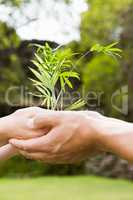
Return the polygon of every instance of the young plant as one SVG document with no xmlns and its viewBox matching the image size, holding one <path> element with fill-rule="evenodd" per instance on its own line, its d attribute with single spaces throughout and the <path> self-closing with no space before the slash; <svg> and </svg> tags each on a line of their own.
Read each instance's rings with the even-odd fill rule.
<svg viewBox="0 0 133 200">
<path fill-rule="evenodd" d="M 70 108 L 64 106 L 64 102 L 62 98 L 63 94 L 66 90 L 66 86 L 72 89 L 73 87 L 71 79 L 80 79 L 79 73 L 75 72 L 73 64 L 71 60 L 71 54 L 67 51 L 56 50 L 52 50 L 50 46 L 46 43 L 44 46 L 38 45 L 36 45 L 38 49 L 36 51 L 34 60 L 32 60 L 32 62 L 36 67 L 36 69 L 30 68 L 33 74 L 35 75 L 36 79 L 31 79 L 34 85 L 40 94 L 34 94 L 37 96 L 42 98 L 43 100 L 42 105 L 44 105 L 49 109 L 55 110 L 57 109 L 61 110 L 62 109 L 68 109 Z M 71 105 L 70 106 L 71 109 L 77 109 L 85 104 L 83 100 L 84 99 L 79 99 L 78 101 Z M 60 90 L 57 95 L 56 90 L 57 83 L 58 83 Z"/>
<path fill-rule="evenodd" d="M 34 45 L 37 47 L 37 51 L 36 51 L 34 60 L 31 61 L 35 65 L 36 69 L 30 68 L 30 69 L 36 78 L 37 79 L 31 79 L 38 92 L 38 94 L 34 94 L 34 95 L 43 99 L 42 104 L 44 106 L 49 109 L 56 110 L 76 110 L 84 106 L 85 105 L 85 101 L 83 99 L 79 99 L 70 105 L 66 107 L 65 108 L 63 96 L 65 93 L 67 88 L 73 89 L 72 79 L 76 79 L 80 80 L 80 76 L 78 72 L 74 71 L 75 67 L 72 61 L 72 55 L 69 51 L 65 50 L 55 49 L 57 50 L 52 50 L 52 49 L 47 42 L 44 46 L 38 45 Z M 98 44 L 93 46 L 90 50 L 90 52 L 94 52 L 103 53 L 114 57 L 119 56 L 120 58 L 120 53 L 123 52 L 119 49 L 114 47 L 117 43 L 113 43 L 113 44 L 106 46 L 105 47 Z M 60 89 L 58 93 L 56 92 L 57 84 Z"/>
</svg>

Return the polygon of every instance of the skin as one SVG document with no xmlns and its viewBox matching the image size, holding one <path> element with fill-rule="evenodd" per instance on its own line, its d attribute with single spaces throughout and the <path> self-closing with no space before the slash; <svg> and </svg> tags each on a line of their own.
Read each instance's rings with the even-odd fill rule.
<svg viewBox="0 0 133 200">
<path fill-rule="evenodd" d="M 0 149 L 0 160 L 5 160 L 10 158 L 18 153 L 18 150 L 14 147 L 11 144 L 7 144 L 9 140 L 12 138 L 21 139 L 28 139 L 32 138 L 39 137 L 45 134 L 47 131 L 44 126 L 42 129 L 36 128 L 33 127 L 33 120 L 36 115 L 44 112 L 44 109 L 39 108 L 35 107 L 31 107 L 29 108 L 21 109 L 6 117 L 0 119 L 0 146 L 2 146 L 1 148 Z M 2 145 L 6 144 L 5 146 Z"/>
<path fill-rule="evenodd" d="M 71 163 L 77 163 L 82 161 L 96 153 L 105 152 L 111 152 L 129 161 L 129 162 L 133 162 L 133 127 L 132 123 L 125 122 L 120 120 L 105 117 L 95 112 L 85 111 L 54 111 L 44 110 L 44 112 L 36 115 L 33 121 L 33 126 L 35 130 L 45 129 L 49 130 L 48 133 L 36 138 L 25 140 L 11 139 L 10 142 L 14 147 L 18 149 L 19 153 L 20 153 L 27 158 L 36 160 L 40 160 L 44 162 L 53 164 L 58 163 L 58 164 Z"/>
</svg>

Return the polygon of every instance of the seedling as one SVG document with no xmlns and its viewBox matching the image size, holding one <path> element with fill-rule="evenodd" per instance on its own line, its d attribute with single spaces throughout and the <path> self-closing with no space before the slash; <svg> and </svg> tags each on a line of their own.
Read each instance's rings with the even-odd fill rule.
<svg viewBox="0 0 133 200">
<path fill-rule="evenodd" d="M 34 45 L 38 48 L 35 54 L 35 58 L 31 61 L 35 65 L 36 69 L 30 68 L 30 69 L 36 78 L 31 80 L 36 89 L 37 89 L 38 93 L 34 95 L 43 99 L 42 101 L 42 105 L 49 109 L 56 110 L 76 110 L 84 106 L 85 102 L 82 98 L 78 100 L 66 107 L 64 103 L 63 94 L 65 94 L 67 88 L 73 89 L 73 84 L 71 80 L 76 79 L 80 80 L 80 75 L 79 73 L 75 71 L 75 69 L 74 65 L 72 61 L 72 54 L 65 50 L 58 49 L 54 50 L 50 47 L 48 43 L 47 42 L 44 46 L 38 45 Z M 120 53 L 123 52 L 118 48 L 113 47 L 118 43 L 113 43 L 113 44 L 106 46 L 102 46 L 98 44 L 94 45 L 90 50 L 89 52 L 92 52 L 103 53 L 107 55 L 112 56 L 116 58 L 116 56 L 121 57 Z M 57 85 L 60 90 L 58 93 L 56 91 Z"/>
</svg>

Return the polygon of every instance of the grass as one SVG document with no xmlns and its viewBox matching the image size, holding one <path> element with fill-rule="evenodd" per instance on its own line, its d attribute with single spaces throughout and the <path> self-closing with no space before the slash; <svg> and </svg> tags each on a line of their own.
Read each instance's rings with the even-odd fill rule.
<svg viewBox="0 0 133 200">
<path fill-rule="evenodd" d="M 127 181 L 121 180 L 112 180 L 103 178 L 83 176 L 82 176 L 77 177 L 46 177 L 42 178 L 24 179 L 0 179 L 0 200 L 56 200 L 132 200 L 133 198 L 133 183 Z"/>
</svg>

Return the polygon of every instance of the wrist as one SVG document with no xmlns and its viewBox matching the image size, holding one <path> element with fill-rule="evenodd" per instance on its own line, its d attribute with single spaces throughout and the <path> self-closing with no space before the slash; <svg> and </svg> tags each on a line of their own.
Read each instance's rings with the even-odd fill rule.
<svg viewBox="0 0 133 200">
<path fill-rule="evenodd" d="M 0 118 L 0 140 L 2 141 L 3 139 L 3 141 L 8 139 L 9 135 L 8 137 L 9 134 L 8 129 L 9 124 L 8 123 L 9 121 L 8 116 L 6 117 Z"/>
<path fill-rule="evenodd" d="M 99 124 L 98 141 L 102 148 L 105 152 L 109 152 L 118 155 L 118 156 L 130 161 L 132 160 L 133 162 L 133 124 L 121 120 L 105 117 L 104 118 Z"/>
<path fill-rule="evenodd" d="M 88 141 L 90 145 L 90 141 L 91 141 L 94 152 L 105 152 L 104 139 L 104 137 L 102 133 L 99 125 L 102 122 L 100 121 L 103 117 L 102 115 L 96 112 L 90 111 L 82 111 L 82 113 L 84 116 L 84 120 L 85 124 L 83 125 L 84 129 L 85 134 L 86 132 L 87 138 L 86 138 Z"/>
</svg>

